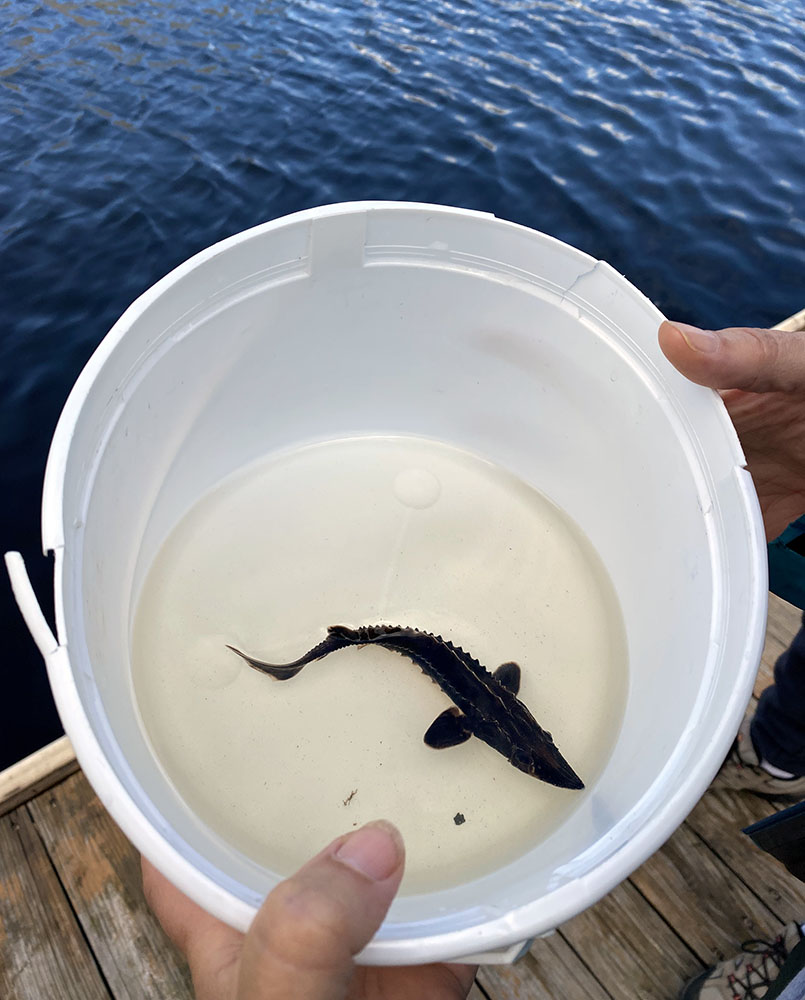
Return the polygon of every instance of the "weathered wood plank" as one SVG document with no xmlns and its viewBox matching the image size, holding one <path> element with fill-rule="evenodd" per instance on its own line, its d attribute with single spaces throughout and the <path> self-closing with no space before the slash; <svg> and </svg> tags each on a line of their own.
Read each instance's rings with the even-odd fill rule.
<svg viewBox="0 0 805 1000">
<path fill-rule="evenodd" d="M 763 650 L 753 690 L 753 697 L 758 698 L 764 689 L 773 682 L 773 672 L 776 661 L 787 645 L 776 638 L 767 631 Z"/>
<path fill-rule="evenodd" d="M 744 827 L 770 815 L 775 811 L 775 804 L 751 794 L 722 790 L 707 793 L 688 818 L 687 823 L 711 848 L 735 874 L 759 897 L 781 922 L 805 920 L 805 885 L 793 876 L 776 860 L 756 847 L 749 838 L 739 832 Z"/>
<path fill-rule="evenodd" d="M 116 999 L 190 1000 L 193 996 L 187 965 L 165 936 L 147 906 L 142 893 L 139 856 L 102 807 L 82 773 L 78 773 L 27 804 L 77 915 L 89 943 Z"/>
<path fill-rule="evenodd" d="M 565 940 L 558 933 L 536 941 L 527 956 L 514 966 L 489 966 L 479 970 L 478 978 L 492 1000 L 555 1000 L 560 997 L 564 1000 L 610 1000 L 610 996 L 581 961 Z"/>
<path fill-rule="evenodd" d="M 783 649 L 787 647 L 800 627 L 802 618 L 802 611 L 794 606 L 773 594 L 769 594 L 769 611 L 767 623 L 767 637 L 780 645 Z"/>
<path fill-rule="evenodd" d="M 0 996 L 5 1000 L 42 1000 L 47 997 L 66 1000 L 109 1000 L 109 994 L 31 819 L 23 807 L 0 819 Z"/>
<path fill-rule="evenodd" d="M 480 986 L 477 981 L 472 986 L 467 1000 L 489 1000 L 488 996 Z"/>
<path fill-rule="evenodd" d="M 701 971 L 702 966 L 696 956 L 673 931 L 630 882 L 623 882 L 598 903 L 563 926 L 559 931 L 610 995 L 617 1000 L 673 1000 L 688 980 Z"/>
<path fill-rule="evenodd" d="M 741 941 L 752 938 L 767 938 L 777 933 L 779 922 L 774 913 L 755 895 L 687 824 L 683 824 L 662 848 L 631 876 L 631 880 L 645 897 L 665 918 L 705 965 L 712 964 L 735 952 Z M 737 831 L 733 823 L 733 835 L 737 840 Z"/>
<path fill-rule="evenodd" d="M 32 754 L 0 772 L 0 816 L 14 809 L 19 805 L 57 783 L 79 768 L 70 740 L 65 736 L 51 743 Z"/>
<path fill-rule="evenodd" d="M 773 328 L 792 332 L 801 330 L 805 330 L 805 309 L 803 309 L 777 324 Z"/>
</svg>

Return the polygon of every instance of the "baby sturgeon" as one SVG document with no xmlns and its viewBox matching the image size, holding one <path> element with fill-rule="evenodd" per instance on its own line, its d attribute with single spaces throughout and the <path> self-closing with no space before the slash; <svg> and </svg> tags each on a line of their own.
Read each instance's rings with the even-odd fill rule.
<svg viewBox="0 0 805 1000">
<path fill-rule="evenodd" d="M 540 727 L 527 708 L 516 696 L 520 685 L 520 667 L 514 662 L 504 663 L 491 673 L 461 648 L 442 638 L 416 629 L 389 625 L 364 626 L 354 629 L 340 624 L 328 628 L 328 636 L 299 659 L 286 664 L 271 664 L 253 658 L 232 646 L 227 646 L 251 666 L 279 680 L 290 679 L 309 663 L 349 645 L 377 644 L 409 658 L 445 692 L 455 705 L 440 714 L 425 733 L 424 740 L 429 747 L 444 748 L 462 744 L 473 735 L 490 745 L 519 770 L 561 788 L 582 789 L 584 785 L 554 744 L 551 734 Z"/>
</svg>

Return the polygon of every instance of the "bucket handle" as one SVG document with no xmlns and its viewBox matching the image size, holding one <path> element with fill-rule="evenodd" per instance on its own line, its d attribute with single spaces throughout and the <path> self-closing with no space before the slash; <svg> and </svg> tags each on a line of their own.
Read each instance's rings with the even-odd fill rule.
<svg viewBox="0 0 805 1000">
<path fill-rule="evenodd" d="M 5 552 L 5 563 L 14 596 L 23 618 L 41 654 L 46 662 L 59 650 L 59 644 L 42 611 L 34 591 L 22 556 L 18 551 Z"/>
</svg>

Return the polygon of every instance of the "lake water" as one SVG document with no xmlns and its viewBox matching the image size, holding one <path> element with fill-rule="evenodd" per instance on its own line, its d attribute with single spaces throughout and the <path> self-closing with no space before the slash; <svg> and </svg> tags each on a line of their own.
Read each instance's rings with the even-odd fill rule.
<svg viewBox="0 0 805 1000">
<path fill-rule="evenodd" d="M 0 497 L 3 546 L 21 549 L 45 607 L 51 585 L 49 563 L 39 555 L 38 512 L 47 447 L 61 407 L 80 369 L 117 316 L 140 292 L 192 253 L 238 230 L 296 210 L 334 201 L 374 198 L 428 201 L 482 209 L 553 235 L 613 264 L 671 316 L 709 326 L 771 324 L 802 307 L 805 242 L 803 230 L 805 26 L 800 0 L 589 0 L 436 0 L 426 3 L 374 0 L 344 4 L 311 0 L 192 4 L 104 0 L 58 3 L 0 0 L 0 318 L 0 454 L 4 488 Z M 4 698 L 0 700 L 0 767 L 60 733 L 40 660 L 3 584 L 0 611 L 4 640 Z"/>
<path fill-rule="evenodd" d="M 132 632 L 132 675 L 141 719 L 163 771 L 187 804 L 217 833 L 269 869 L 286 876 L 342 831 L 383 815 L 402 829 L 406 844 L 405 892 L 433 891 L 487 874 L 542 842 L 584 800 L 608 761 L 623 719 L 627 684 L 626 640 L 614 588 L 589 541 L 555 505 L 509 472 L 459 449 L 417 438 L 372 436 L 333 441 L 272 456 L 236 475 L 199 501 L 179 523 L 156 557 L 142 588 Z M 325 638 L 328 624 L 371 625 L 382 623 L 412 627 L 446 637 L 490 669 L 514 659 L 522 670 L 520 697 L 588 788 L 582 791 L 557 788 L 516 769 L 479 738 L 436 751 L 423 743 L 424 731 L 453 702 L 412 662 L 379 646 L 349 647 L 312 663 L 291 680 L 279 682 L 253 669 L 226 647 L 230 643 L 259 659 L 277 663 L 293 661 Z"/>
</svg>

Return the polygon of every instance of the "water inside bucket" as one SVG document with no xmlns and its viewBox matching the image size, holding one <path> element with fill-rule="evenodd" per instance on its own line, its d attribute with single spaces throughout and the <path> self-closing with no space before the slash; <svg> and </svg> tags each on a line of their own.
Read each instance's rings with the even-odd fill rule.
<svg viewBox="0 0 805 1000">
<path fill-rule="evenodd" d="M 381 815 L 400 826 L 408 848 L 404 893 L 438 890 L 488 873 L 540 843 L 588 794 L 613 749 L 623 716 L 627 684 L 626 642 L 620 611 L 609 577 L 588 540 L 565 514 L 536 490 L 498 466 L 450 446 L 418 438 L 372 436 L 321 443 L 270 456 L 231 477 L 199 501 L 170 533 L 145 578 L 132 625 L 132 671 L 141 722 L 167 777 L 194 813 L 223 839 L 272 871 L 286 875 L 336 835 Z M 255 672 L 225 646 L 230 643 L 272 663 L 293 660 L 323 639 L 328 625 L 384 623 L 412 626 L 448 637 L 492 670 L 503 661 L 516 660 L 523 670 L 520 697 L 588 786 L 583 792 L 558 789 L 516 770 L 499 754 L 476 738 L 456 747 L 435 751 L 424 744 L 422 734 L 451 701 L 412 662 L 379 647 L 347 648 L 312 664 L 286 683 Z"/>
</svg>

